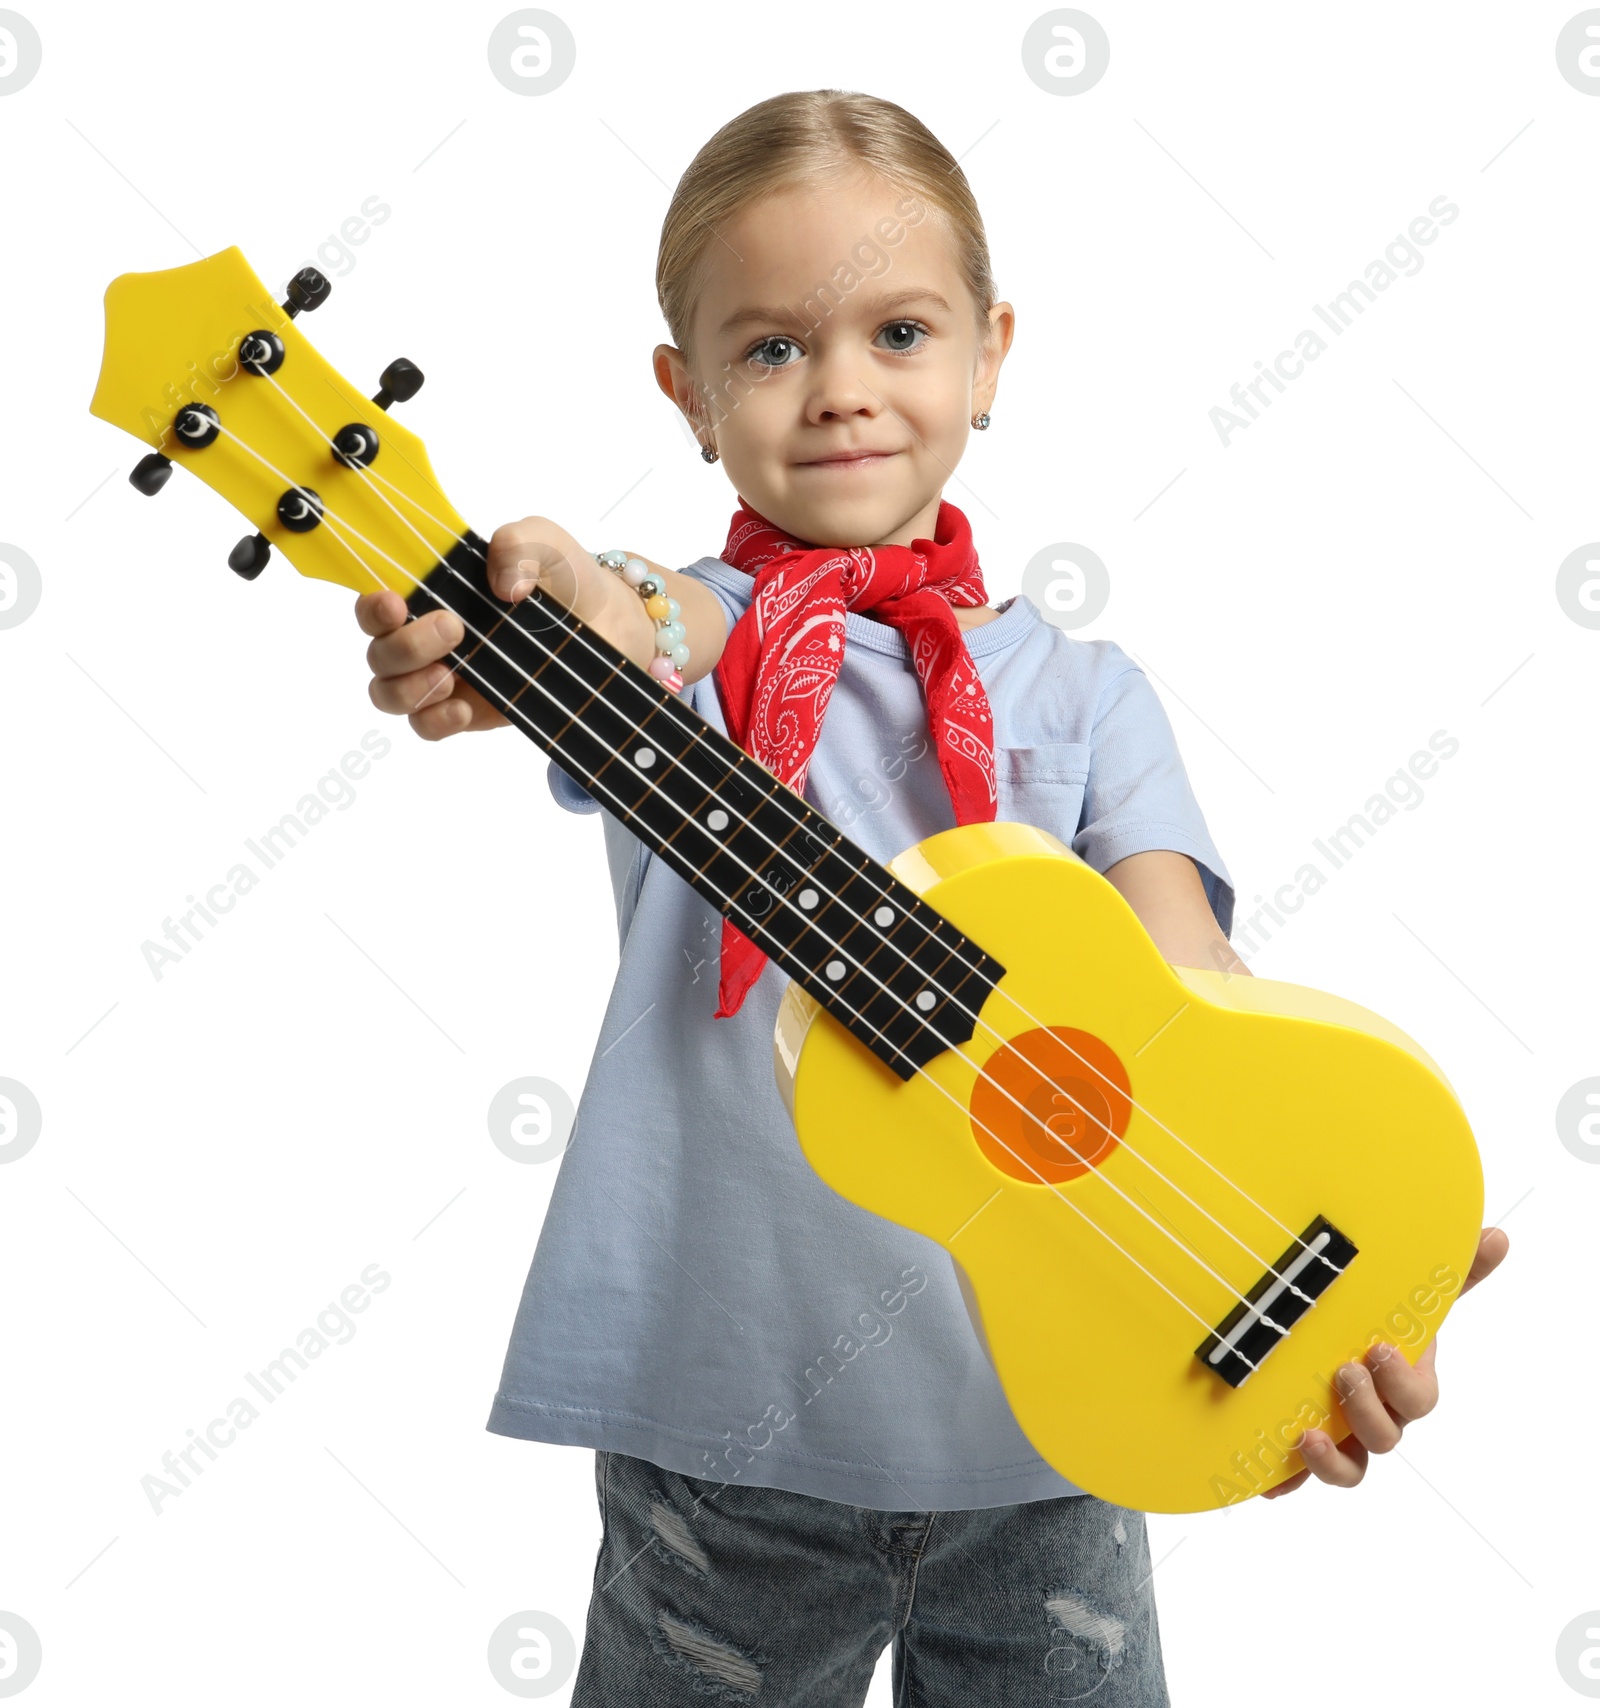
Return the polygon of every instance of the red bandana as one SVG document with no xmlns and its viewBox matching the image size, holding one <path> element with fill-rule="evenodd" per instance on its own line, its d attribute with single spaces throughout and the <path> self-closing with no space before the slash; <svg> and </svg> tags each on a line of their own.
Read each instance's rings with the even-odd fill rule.
<svg viewBox="0 0 1600 1708">
<path fill-rule="evenodd" d="M 732 628 L 714 676 L 730 738 L 798 793 L 803 793 L 805 778 L 843 657 L 846 609 L 872 614 L 904 635 L 923 691 L 939 764 L 959 823 L 994 820 L 997 806 L 991 708 L 952 608 L 983 606 L 987 597 L 967 518 L 955 505 L 940 501 L 933 538 L 871 548 L 815 547 L 789 538 L 740 500 L 721 559 L 755 578 L 751 604 Z M 735 1014 L 768 956 L 728 919 L 723 920 L 717 1018 Z"/>
</svg>

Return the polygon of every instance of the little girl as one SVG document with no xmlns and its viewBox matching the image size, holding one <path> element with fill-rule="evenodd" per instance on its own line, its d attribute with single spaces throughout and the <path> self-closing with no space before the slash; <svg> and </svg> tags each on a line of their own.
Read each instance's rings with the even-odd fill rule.
<svg viewBox="0 0 1600 1708">
<path fill-rule="evenodd" d="M 1037 1456 L 1011 1416 L 942 1246 L 849 1204 L 806 1165 L 773 1077 L 772 1040 L 783 976 L 609 813 L 602 818 L 622 943 L 617 977 L 487 1425 L 505 1435 L 594 1447 L 603 1533 L 573 1704 L 583 1708 L 722 1701 L 827 1708 L 862 1703 L 882 1647 L 893 1642 L 894 1701 L 924 1708 L 1085 1700 L 1150 1708 L 1167 1702 L 1144 1517 L 1079 1491 Z M 1020 596 L 991 609 L 968 518 L 942 495 L 973 429 L 986 430 L 1015 317 L 995 292 L 981 220 L 960 166 L 912 114 L 863 94 L 821 89 L 763 100 L 712 136 L 678 184 L 660 238 L 657 293 L 674 343 L 656 348 L 655 373 L 739 498 L 722 552 L 678 572 L 650 562 L 646 595 L 552 521 L 531 517 L 492 536 L 490 584 L 506 600 L 543 585 L 790 784 L 879 862 L 958 821 L 1021 820 L 1050 830 L 1121 891 L 1169 963 L 1246 970 L 1227 948 L 1234 894 L 1150 682 L 1116 643 L 1070 639 Z M 440 661 L 464 637 L 460 619 L 442 610 L 410 623 L 398 593 L 359 599 L 376 703 L 431 740 L 506 720 Z M 1348 1486 L 1435 1398 L 1431 1347 L 1414 1369 L 1402 1356 L 1344 1369 L 1348 1440 L 1306 1432 L 1307 1474 Z M 552 763 L 554 797 L 573 812 L 598 812 L 598 801 Z"/>
</svg>

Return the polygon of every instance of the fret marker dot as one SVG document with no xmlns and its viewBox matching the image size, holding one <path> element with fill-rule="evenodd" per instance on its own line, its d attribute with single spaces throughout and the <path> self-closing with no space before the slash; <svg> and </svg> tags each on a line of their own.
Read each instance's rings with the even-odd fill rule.
<svg viewBox="0 0 1600 1708">
<path fill-rule="evenodd" d="M 714 831 L 720 831 L 725 828 L 729 821 L 728 814 L 719 807 L 710 811 L 706 821 L 709 828 Z"/>
<path fill-rule="evenodd" d="M 799 893 L 798 900 L 801 907 L 807 910 L 814 909 L 818 903 L 819 897 L 817 890 L 807 887 Z"/>
<path fill-rule="evenodd" d="M 829 962 L 826 967 L 826 975 L 830 980 L 837 981 L 843 977 L 846 971 L 845 964 L 840 960 L 836 959 Z"/>
<path fill-rule="evenodd" d="M 638 749 L 633 756 L 634 763 L 641 769 L 647 769 L 654 763 L 655 753 L 653 749 L 647 746 Z"/>
<path fill-rule="evenodd" d="M 918 1008 L 925 1012 L 932 1009 L 936 1001 L 935 992 L 925 989 L 916 996 L 915 1001 Z"/>
<path fill-rule="evenodd" d="M 873 916 L 875 923 L 881 926 L 888 926 L 893 922 L 894 916 L 893 910 L 888 905 L 878 907 Z"/>
</svg>

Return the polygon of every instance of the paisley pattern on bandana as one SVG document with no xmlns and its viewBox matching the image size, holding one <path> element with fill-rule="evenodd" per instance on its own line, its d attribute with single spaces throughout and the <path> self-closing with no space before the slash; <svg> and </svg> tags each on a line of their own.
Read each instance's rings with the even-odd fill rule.
<svg viewBox="0 0 1600 1708">
<path fill-rule="evenodd" d="M 924 694 L 935 751 L 958 823 L 994 820 L 997 803 L 991 708 L 952 608 L 983 606 L 988 598 L 967 520 L 957 507 L 941 500 L 932 539 L 916 539 L 909 546 L 817 547 L 788 537 L 740 500 L 721 559 L 754 577 L 752 603 L 733 627 L 713 676 L 731 739 L 797 792 L 801 792 L 845 651 L 845 611 L 869 614 L 901 631 Z M 729 920 L 723 921 L 717 1018 L 735 1013 L 766 962 L 766 954 Z"/>
</svg>

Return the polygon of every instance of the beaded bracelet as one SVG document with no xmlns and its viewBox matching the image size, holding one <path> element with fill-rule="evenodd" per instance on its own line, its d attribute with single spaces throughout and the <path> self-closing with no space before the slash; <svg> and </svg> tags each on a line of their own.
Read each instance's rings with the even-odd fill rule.
<svg viewBox="0 0 1600 1708">
<path fill-rule="evenodd" d="M 648 667 L 651 674 L 676 693 L 683 687 L 682 669 L 687 665 L 690 657 L 679 601 L 668 596 L 663 578 L 650 570 L 647 562 L 620 549 L 594 553 L 597 562 L 619 574 L 626 583 L 636 589 L 644 600 L 646 612 L 656 622 L 655 641 L 657 652 Z"/>
</svg>

